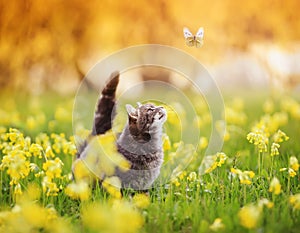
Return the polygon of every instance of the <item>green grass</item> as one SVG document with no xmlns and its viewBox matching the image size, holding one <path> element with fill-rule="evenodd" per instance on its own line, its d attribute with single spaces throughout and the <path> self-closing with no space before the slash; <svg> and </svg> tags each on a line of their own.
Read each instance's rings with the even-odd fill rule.
<svg viewBox="0 0 300 233">
<path fill-rule="evenodd" d="M 7 173 L 8 167 L 4 167 L 0 172 L 0 232 L 60 232 L 49 225 L 39 225 L 23 214 L 15 215 L 16 206 L 26 207 L 21 197 L 26 195 L 26 191 L 32 183 L 36 184 L 41 193 L 33 202 L 30 198 L 30 205 L 34 203 L 46 209 L 54 208 L 57 212 L 56 217 L 64 222 L 51 223 L 64 226 L 72 232 L 107 232 L 111 229 L 116 229 L 120 232 L 215 232 L 211 226 L 217 217 L 221 219 L 223 226 L 216 232 L 298 232 L 300 225 L 300 210 L 294 207 L 289 200 L 291 195 L 300 194 L 299 175 L 299 169 L 294 177 L 290 177 L 288 173 L 279 169 L 289 167 L 289 157 L 294 156 L 300 160 L 300 144 L 299 140 L 300 126 L 300 114 L 293 113 L 292 109 L 300 106 L 297 100 L 292 106 L 285 108 L 288 104 L 287 100 L 279 99 L 274 100 L 274 110 L 268 114 L 273 116 L 277 112 L 284 112 L 287 117 L 287 121 L 274 126 L 274 119 L 269 122 L 269 127 L 273 126 L 277 129 L 268 135 L 269 141 L 266 152 L 262 152 L 262 159 L 260 167 L 258 161 L 258 148 L 247 140 L 247 134 L 252 131 L 252 127 L 265 115 L 263 108 L 266 99 L 262 97 L 251 101 L 243 100 L 244 108 L 236 107 L 233 100 L 225 98 L 225 106 L 234 110 L 238 118 L 244 114 L 248 117 L 244 123 L 236 124 L 233 119 L 227 119 L 228 132 L 230 136 L 224 143 L 222 151 L 228 156 L 221 166 L 208 173 L 197 172 L 204 156 L 205 148 L 198 148 L 196 153 L 188 149 L 189 145 L 182 145 L 181 150 L 177 149 L 178 135 L 176 122 L 167 122 L 165 128 L 171 143 L 171 148 L 165 152 L 165 163 L 161 172 L 166 177 L 170 176 L 169 171 L 176 168 L 178 172 L 154 187 L 149 193 L 150 203 L 146 208 L 135 207 L 132 196 L 132 192 L 126 191 L 122 199 L 123 207 L 116 207 L 110 194 L 97 185 L 92 188 L 89 200 L 82 201 L 70 198 L 65 192 L 65 188 L 74 181 L 69 179 L 73 158 L 72 153 L 60 151 L 54 154 L 65 164 L 62 168 L 62 178 L 54 178 L 53 182 L 58 186 L 57 196 L 48 196 L 42 190 L 43 175 L 36 178 L 35 174 L 44 170 L 43 165 L 46 161 L 45 156 L 25 158 L 38 166 L 38 171 L 32 171 L 25 177 L 19 180 L 23 194 L 19 196 L 14 195 L 15 185 L 10 185 L 11 178 Z M 38 99 L 28 99 L 24 105 L 23 97 L 17 100 L 2 98 L 1 111 L 7 115 L 0 116 L 0 123 L 2 131 L 0 139 L 0 159 L 7 155 L 5 149 L 11 141 L 5 137 L 11 127 L 19 130 L 23 135 L 31 138 L 31 144 L 36 142 L 36 137 L 41 133 L 49 135 L 51 148 L 55 143 L 55 139 L 50 135 L 64 133 L 66 142 L 61 146 L 74 142 L 68 137 L 72 136 L 72 97 L 68 98 L 53 97 L 49 95 Z M 244 226 L 238 214 L 242 207 L 252 204 L 257 207 L 263 198 L 267 199 L 274 204 L 272 208 L 262 206 L 259 210 L 259 219 L 251 230 Z M 89 205 L 98 203 L 103 205 L 103 214 L 99 212 L 98 220 L 105 217 L 105 213 L 110 213 L 110 218 L 97 228 L 93 228 L 92 224 L 84 222 L 83 209 Z M 271 159 L 270 152 L 272 136 L 279 128 L 289 136 L 289 140 L 280 143 L 279 154 Z M 230 172 L 232 167 L 244 171 L 253 171 L 256 175 L 251 179 L 251 184 L 242 184 L 238 176 Z M 271 179 L 277 177 L 281 185 L 281 192 L 277 195 L 269 191 Z M 211 123 L 207 121 L 201 125 L 201 136 L 209 138 L 211 130 Z M 135 222 L 135 212 L 141 216 L 144 222 L 136 227 L 132 226 L 131 220 Z M 208 113 L 205 106 L 198 111 L 200 117 Z M 175 167 L 189 160 L 188 167 Z M 12 225 L 26 224 L 23 228 L 12 227 Z M 123 224 L 121 228 L 113 228 L 116 223 Z M 196 172 L 196 177 L 188 178 L 192 172 Z M 42 114 L 45 118 L 38 121 L 38 116 Z M 127 212 L 124 202 L 130 206 Z M 33 124 L 27 121 L 32 116 Z M 123 211 L 128 214 L 115 214 Z M 94 212 L 90 211 L 90 218 Z M 178 113 L 179 118 L 184 117 Z"/>
</svg>

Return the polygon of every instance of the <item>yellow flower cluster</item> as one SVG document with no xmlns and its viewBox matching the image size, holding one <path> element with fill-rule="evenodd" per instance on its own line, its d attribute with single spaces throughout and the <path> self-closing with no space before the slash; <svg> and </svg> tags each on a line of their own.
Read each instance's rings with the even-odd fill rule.
<svg viewBox="0 0 300 233">
<path fill-rule="evenodd" d="M 274 204 L 267 199 L 266 198 L 262 198 L 264 199 L 259 200 L 257 204 L 252 203 L 242 207 L 238 213 L 238 217 L 242 226 L 248 229 L 254 229 L 258 226 L 260 222 L 263 209 L 263 206 L 266 206 L 268 208 L 273 208 Z"/>
<path fill-rule="evenodd" d="M 222 219 L 220 218 L 216 218 L 213 223 L 209 226 L 209 229 L 215 232 L 217 232 L 223 230 L 225 227 L 226 226 L 222 223 Z"/>
<path fill-rule="evenodd" d="M 232 168 L 231 169 L 231 173 L 234 174 L 238 175 L 239 179 L 241 184 L 245 184 L 249 185 L 252 184 L 252 179 L 255 175 L 256 174 L 252 171 L 241 171 L 240 169 Z"/>
<path fill-rule="evenodd" d="M 278 155 L 279 155 L 279 151 L 280 145 L 279 143 L 289 140 L 289 138 L 284 132 L 279 129 L 276 128 L 277 132 L 273 133 L 273 135 L 270 139 L 270 131 L 268 130 L 268 126 L 260 123 L 254 127 L 254 131 L 250 132 L 247 136 L 247 140 L 251 143 L 253 143 L 258 148 L 259 152 L 267 152 L 268 150 L 268 145 L 271 138 L 273 142 L 272 142 L 270 154 L 271 157 Z"/>
<path fill-rule="evenodd" d="M 55 181 L 53 180 L 56 178 L 62 178 L 61 174 L 62 172 L 62 168 L 63 164 L 61 160 L 57 157 L 53 160 L 48 160 L 44 163 L 43 164 L 43 169 L 45 173 L 42 184 L 43 188 L 43 190 L 46 194 L 48 196 L 56 196 L 59 190 Z"/>
<path fill-rule="evenodd" d="M 247 139 L 249 142 L 254 144 L 258 148 L 259 152 L 267 152 L 269 140 L 267 134 L 262 130 L 257 130 L 253 132 L 251 132 L 247 135 Z"/>
<path fill-rule="evenodd" d="M 76 149 L 74 141 L 74 137 L 70 137 L 70 141 L 67 140 L 64 133 L 56 134 L 52 133 L 51 136 L 51 137 L 54 141 L 52 147 L 55 153 L 58 154 L 62 153 L 66 155 L 69 155 L 67 154 L 74 156 L 76 153 Z"/>
<path fill-rule="evenodd" d="M 289 202 L 294 209 L 296 210 L 300 210 L 300 193 L 294 195 L 291 195 L 289 198 Z"/>
<path fill-rule="evenodd" d="M 299 164 L 298 160 L 295 156 L 291 156 L 289 160 L 289 167 L 287 168 L 281 168 L 280 171 L 287 171 L 290 177 L 294 177 L 296 176 L 299 169 Z"/>
<path fill-rule="evenodd" d="M 114 176 L 116 167 L 124 172 L 130 168 L 130 164 L 117 150 L 115 143 L 115 137 L 112 131 L 108 131 L 106 134 L 95 137 L 90 139 L 89 144 L 86 149 L 86 155 L 79 159 L 76 159 L 73 164 L 73 170 L 75 181 L 67 186 L 66 194 L 72 198 L 79 198 L 84 201 L 90 192 L 89 189 L 88 184 L 95 182 L 99 178 L 102 182 L 102 187 L 113 197 L 118 199 L 121 198 L 121 194 L 120 190 L 121 186 L 121 183 L 118 177 Z M 83 183 L 87 183 L 84 186 Z"/>
<path fill-rule="evenodd" d="M 34 185 L 28 185 L 27 191 L 19 198 L 16 204 L 10 211 L 4 211 L 0 212 L 0 232 L 14 233 L 17 232 L 27 233 L 36 232 L 51 232 L 55 233 L 64 232 L 72 232 L 69 223 L 62 218 L 58 216 L 56 211 L 52 205 L 50 205 L 45 208 L 38 204 L 37 201 L 40 196 L 40 191 L 38 187 Z"/>
<path fill-rule="evenodd" d="M 84 228 L 89 229 L 93 232 L 99 232 L 108 233 L 112 232 L 125 233 L 130 233 L 137 232 L 141 228 L 144 223 L 144 219 L 136 208 L 127 201 L 114 199 L 111 203 L 97 203 L 89 204 L 83 207 L 81 214 L 83 224 Z"/>
<path fill-rule="evenodd" d="M 273 135 L 273 139 L 274 143 L 278 143 L 289 140 L 289 138 L 283 131 L 279 130 Z"/>
<path fill-rule="evenodd" d="M 111 194 L 111 196 L 117 199 L 120 199 L 122 197 L 120 189 L 121 187 L 121 182 L 119 178 L 115 176 L 110 176 L 112 177 L 106 177 L 102 183 L 103 188 L 109 193 Z"/>
<path fill-rule="evenodd" d="M 169 138 L 167 134 L 163 134 L 163 147 L 164 151 L 167 151 L 171 149 L 171 143 Z"/>
<path fill-rule="evenodd" d="M 7 173 L 10 177 L 11 178 L 10 185 L 15 185 L 19 184 L 20 180 L 28 176 L 28 175 L 30 171 L 30 163 L 27 159 L 24 152 L 20 150 L 13 150 L 3 157 L 2 162 L 0 166 L 1 170 L 7 168 Z"/>
<path fill-rule="evenodd" d="M 65 189 L 65 193 L 73 199 L 79 199 L 82 201 L 88 200 L 90 196 L 90 191 L 88 183 L 83 180 L 81 180 L 76 182 L 68 184 L 68 185 Z"/>
<path fill-rule="evenodd" d="M 286 135 L 285 133 L 280 130 L 279 129 L 280 126 L 286 125 L 288 118 L 286 114 L 287 113 L 280 112 L 279 113 L 275 113 L 271 116 L 272 115 L 264 115 L 260 120 L 252 129 L 252 130 L 247 136 L 247 140 L 257 146 L 259 152 L 267 152 L 268 150 L 268 145 L 270 140 L 269 136 L 273 134 L 273 143 L 277 143 L 272 146 L 274 150 L 272 154 L 275 155 L 277 153 L 275 148 L 280 148 L 275 145 L 281 142 L 286 141 L 289 139 Z"/>
<path fill-rule="evenodd" d="M 42 134 L 38 135 L 34 143 L 32 142 L 30 137 L 25 137 L 18 129 L 10 128 L 8 131 L 4 128 L 2 128 L 0 136 L 0 146 L 3 156 L 0 166 L 0 170 L 6 171 L 6 173 L 10 178 L 10 185 L 13 187 L 15 194 L 22 194 L 22 189 L 20 184 L 21 180 L 25 179 L 32 174 L 37 177 L 42 177 L 42 181 L 41 183 L 43 190 L 47 196 L 56 196 L 59 190 L 57 182 L 64 178 L 62 174 L 63 163 L 53 150 L 59 146 L 65 149 L 65 153 L 69 155 L 74 155 L 76 148 L 72 140 L 68 141 L 63 135 L 59 135 L 53 134 L 52 138 L 63 138 L 65 139 L 59 142 L 55 140 L 51 141 L 46 134 Z"/>
<path fill-rule="evenodd" d="M 179 187 L 181 183 L 180 181 L 184 180 L 186 178 L 187 174 L 187 172 L 185 171 L 181 171 L 181 170 L 178 172 L 175 171 L 178 169 L 174 169 L 173 174 L 175 174 L 171 179 L 172 183 L 177 187 Z"/>
<path fill-rule="evenodd" d="M 241 209 L 238 213 L 239 221 L 240 219 L 240 224 L 244 227 L 249 229 L 253 229 L 258 226 L 259 221 L 261 218 L 261 208 L 258 206 L 253 204 L 249 204 L 241 208 Z"/>
<path fill-rule="evenodd" d="M 279 155 L 279 152 L 280 144 L 274 142 L 273 144 L 272 142 L 270 156 L 274 156 Z"/>
<path fill-rule="evenodd" d="M 139 207 L 137 208 L 143 209 L 147 208 L 150 204 L 150 199 L 149 195 L 143 194 L 135 194 L 133 198 L 133 202 L 134 206 Z"/>
<path fill-rule="evenodd" d="M 243 100 L 239 98 L 235 98 L 232 102 L 228 104 L 225 109 L 225 119 L 227 124 L 230 125 L 234 125 L 241 126 L 245 124 L 247 120 L 247 117 L 243 110 L 244 108 L 244 104 Z"/>
<path fill-rule="evenodd" d="M 273 177 L 270 183 L 269 192 L 271 192 L 275 194 L 275 195 L 279 195 L 281 192 L 281 185 L 279 181 L 276 177 Z"/>
<path fill-rule="evenodd" d="M 205 171 L 205 173 L 210 173 L 218 167 L 221 167 L 225 162 L 227 158 L 226 154 L 222 152 L 218 152 L 216 155 L 212 156 L 212 162 L 210 166 L 211 167 L 208 167 Z"/>
<path fill-rule="evenodd" d="M 281 108 L 285 111 L 289 113 L 292 117 L 296 119 L 300 119 L 300 104 L 294 99 L 290 97 L 286 97 L 282 99 L 281 104 Z"/>
</svg>

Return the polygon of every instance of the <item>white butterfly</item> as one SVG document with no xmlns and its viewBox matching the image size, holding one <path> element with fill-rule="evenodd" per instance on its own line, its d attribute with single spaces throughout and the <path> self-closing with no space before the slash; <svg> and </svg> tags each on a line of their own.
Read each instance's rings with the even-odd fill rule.
<svg viewBox="0 0 300 233">
<path fill-rule="evenodd" d="M 204 31 L 203 27 L 200 27 L 195 36 L 191 33 L 187 27 L 184 27 L 183 30 L 184 35 L 186 43 L 189 46 L 194 46 L 198 48 L 200 48 L 203 44 L 204 35 Z"/>
</svg>

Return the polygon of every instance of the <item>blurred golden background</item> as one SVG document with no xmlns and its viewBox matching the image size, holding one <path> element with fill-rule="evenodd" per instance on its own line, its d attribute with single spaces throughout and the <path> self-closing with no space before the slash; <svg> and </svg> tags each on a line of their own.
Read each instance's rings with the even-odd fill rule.
<svg viewBox="0 0 300 233">
<path fill-rule="evenodd" d="M 144 44 L 159 44 L 172 46 L 185 51 L 196 57 L 200 62 L 208 67 L 220 82 L 227 83 L 229 79 L 233 86 L 246 80 L 250 83 L 251 77 L 260 85 L 260 78 L 265 79 L 264 84 L 271 80 L 287 87 L 295 87 L 299 82 L 300 72 L 298 66 L 300 55 L 300 19 L 298 11 L 300 4 L 298 0 L 255 0 L 251 1 L 219 0 L 204 1 L 200 0 L 181 1 L 177 0 L 130 1 L 96 0 L 75 0 L 71 1 L 61 0 L 44 1 L 40 0 L 6 1 L 0 0 L 0 83 L 1 89 L 20 91 L 28 91 L 38 94 L 46 90 L 54 90 L 64 94 L 75 91 L 81 79 L 79 70 L 86 72 L 99 60 L 125 47 Z M 204 46 L 199 49 L 185 46 L 182 30 L 185 25 L 195 34 L 199 27 L 204 27 Z M 236 69 L 235 74 L 231 71 Z"/>
</svg>

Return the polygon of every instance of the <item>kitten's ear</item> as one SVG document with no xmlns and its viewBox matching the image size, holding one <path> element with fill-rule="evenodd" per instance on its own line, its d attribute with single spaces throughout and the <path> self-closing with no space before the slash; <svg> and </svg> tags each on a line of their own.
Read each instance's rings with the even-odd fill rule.
<svg viewBox="0 0 300 233">
<path fill-rule="evenodd" d="M 126 104 L 126 109 L 129 116 L 131 118 L 137 119 L 137 112 L 135 108 L 131 105 L 130 104 Z"/>
</svg>

